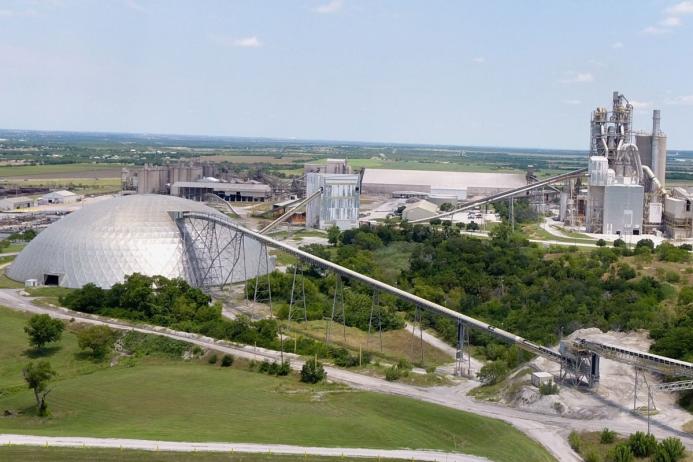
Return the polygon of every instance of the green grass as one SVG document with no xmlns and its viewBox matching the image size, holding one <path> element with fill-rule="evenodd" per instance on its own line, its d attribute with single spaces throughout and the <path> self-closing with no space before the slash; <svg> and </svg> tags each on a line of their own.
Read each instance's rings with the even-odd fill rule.
<svg viewBox="0 0 693 462">
<path fill-rule="evenodd" d="M 26 290 L 31 296 L 40 297 L 45 297 L 58 298 L 62 296 L 66 295 L 74 290 L 70 288 L 50 286 L 44 287 L 27 288 Z"/>
<path fill-rule="evenodd" d="M 22 385 L 21 368 L 29 361 L 26 337 L 22 329 L 28 317 L 0 308 L 0 324 L 3 328 L 0 344 L 0 407 L 21 412 L 21 416 L 0 418 L 0 432 L 54 436 L 82 436 L 194 441 L 229 441 L 324 446 L 367 447 L 388 449 L 406 447 L 461 451 L 501 461 L 547 461 L 552 459 L 544 449 L 508 424 L 439 406 L 399 397 L 351 390 L 343 386 L 327 384 L 312 386 L 301 384 L 295 375 L 278 378 L 235 368 L 221 368 L 209 365 L 203 360 L 182 361 L 157 357 L 126 361 L 112 367 L 107 362 L 98 364 L 78 353 L 74 333 L 66 331 L 58 347 L 51 350 L 49 359 L 59 374 L 48 401 L 51 417 L 35 418 L 33 395 Z"/>
<path fill-rule="evenodd" d="M 8 278 L 4 272 L 4 269 L 0 269 L 0 289 L 13 288 L 23 288 L 24 284 L 20 282 L 12 280 L 13 279 Z"/>
<path fill-rule="evenodd" d="M 0 460 L 19 462 L 91 462 L 95 461 L 108 462 L 245 462 L 264 462 L 268 461 L 285 462 L 322 462 L 345 461 L 353 462 L 366 460 L 362 458 L 354 458 L 280 455 L 272 454 L 240 454 L 205 452 L 169 452 L 110 449 L 80 448 L 53 448 L 13 446 L 9 447 L 0 447 Z M 386 459 L 393 462 L 398 459 Z"/>
<path fill-rule="evenodd" d="M 0 251 L 0 253 L 6 253 L 19 252 L 28 244 L 26 243 L 11 243 L 11 244 Z"/>
</svg>

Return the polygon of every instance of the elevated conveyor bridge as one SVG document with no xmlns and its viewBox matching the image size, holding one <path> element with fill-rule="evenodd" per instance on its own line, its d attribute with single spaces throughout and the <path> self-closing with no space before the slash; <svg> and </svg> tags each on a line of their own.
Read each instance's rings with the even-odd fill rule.
<svg viewBox="0 0 693 462">
<path fill-rule="evenodd" d="M 236 256 L 232 266 L 225 270 L 218 263 L 222 257 L 213 253 L 229 247 L 240 250 L 244 248 L 243 239 L 249 239 L 258 242 L 265 250 L 260 252 L 261 258 L 267 258 L 267 247 L 274 248 L 296 257 L 300 262 L 334 272 L 339 277 L 343 277 L 364 284 L 373 289 L 374 293 L 386 293 L 426 311 L 447 317 L 457 322 L 458 330 L 458 363 L 462 361 L 465 340 L 468 336 L 467 328 L 484 332 L 531 353 L 558 363 L 567 370 L 573 369 L 577 377 L 591 375 L 592 379 L 588 377 L 584 381 L 591 385 L 594 380 L 598 381 L 598 357 L 596 374 L 593 362 L 586 364 L 576 360 L 575 351 L 586 352 L 594 356 L 600 356 L 663 375 L 693 377 L 693 364 L 686 362 L 616 346 L 583 339 L 578 339 L 572 342 L 565 351 L 556 351 L 499 328 L 360 273 L 329 261 L 240 225 L 228 217 L 218 214 L 199 212 L 170 212 L 181 229 L 186 229 L 186 222 L 203 222 L 207 225 L 226 230 L 229 234 L 228 243 L 220 242 L 218 236 L 213 242 L 205 243 L 205 237 L 210 233 L 201 233 L 185 236 L 190 248 L 199 247 L 206 248 L 217 275 L 213 281 L 229 281 L 233 279 L 230 274 L 218 274 L 219 270 L 231 273 L 238 270 L 235 264 L 241 260 Z M 693 389 L 693 380 L 670 383 L 671 391 Z M 256 293 L 261 274 L 245 275 L 246 281 L 250 276 L 256 279 Z M 210 272 L 209 268 L 198 268 L 199 272 L 206 274 Z M 206 280 L 201 280 L 199 285 L 204 286 Z"/>
</svg>

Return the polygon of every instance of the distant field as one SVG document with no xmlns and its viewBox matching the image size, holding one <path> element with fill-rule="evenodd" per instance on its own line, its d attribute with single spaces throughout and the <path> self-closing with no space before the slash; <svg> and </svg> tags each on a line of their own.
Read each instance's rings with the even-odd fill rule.
<svg viewBox="0 0 693 462">
<path fill-rule="evenodd" d="M 217 162 L 242 163 L 263 163 L 275 165 L 279 165 L 290 164 L 294 162 L 309 162 L 315 155 L 307 155 L 305 156 L 284 156 L 280 158 L 272 155 L 219 155 L 205 156 L 203 160 L 207 160 Z"/>
<path fill-rule="evenodd" d="M 0 409 L 20 410 L 24 415 L 0 418 L 0 432 L 54 436 L 87 436 L 189 441 L 227 441 L 322 446 L 326 447 L 417 448 L 456 450 L 504 462 L 547 461 L 553 460 L 545 450 L 508 424 L 439 406 L 394 396 L 357 391 L 339 385 L 327 384 L 312 386 L 301 384 L 295 375 L 277 378 L 235 367 L 221 368 L 207 364 L 204 360 L 183 361 L 156 357 L 147 357 L 109 367 L 109 363 L 95 363 L 77 352 L 75 335 L 67 331 L 59 345 L 49 350 L 49 358 L 59 375 L 48 400 L 51 417 L 45 418 L 33 417 L 34 397 L 22 382 L 21 369 L 30 359 L 23 327 L 28 316 L 0 308 L 0 324 L 4 327 L 0 340 Z"/>
<path fill-rule="evenodd" d="M 243 454 L 192 452 L 163 452 L 110 449 L 78 448 L 52 448 L 15 446 L 7 447 L 0 447 L 0 460 L 18 462 L 149 462 L 271 462 L 339 462 L 343 461 L 352 462 L 364 462 L 363 458 L 326 457 L 306 456 L 291 456 L 271 454 Z M 387 459 L 388 462 L 397 462 L 397 459 Z"/>
<path fill-rule="evenodd" d="M 116 164 L 102 164 L 83 163 L 79 164 L 63 164 L 39 165 L 17 166 L 0 166 L 0 178 L 6 177 L 19 178 L 45 178 L 49 179 L 68 178 L 120 178 L 122 165 Z"/>
</svg>

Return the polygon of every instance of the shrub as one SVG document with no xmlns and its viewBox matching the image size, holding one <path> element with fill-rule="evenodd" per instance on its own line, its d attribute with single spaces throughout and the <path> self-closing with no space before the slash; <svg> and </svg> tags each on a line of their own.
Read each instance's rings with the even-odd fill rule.
<svg viewBox="0 0 693 462">
<path fill-rule="evenodd" d="M 326 378 L 326 373 L 322 364 L 322 363 L 317 361 L 317 359 L 306 361 L 301 370 L 301 382 L 309 383 L 314 384 L 320 382 Z"/>
<path fill-rule="evenodd" d="M 401 372 L 398 366 L 394 365 L 385 370 L 385 379 L 388 381 L 394 381 L 398 380 L 401 376 Z"/>
<path fill-rule="evenodd" d="M 581 448 L 582 440 L 580 436 L 577 432 L 573 431 L 569 434 L 568 441 L 570 446 L 575 452 L 580 453 Z"/>
<path fill-rule="evenodd" d="M 276 375 L 279 376 L 285 376 L 289 375 L 290 371 L 291 371 L 290 362 L 288 361 L 283 361 L 278 367 L 276 371 Z"/>
<path fill-rule="evenodd" d="M 606 241 L 603 239 L 599 239 L 598 241 L 597 239 L 596 245 L 599 247 L 605 247 L 606 245 Z"/>
<path fill-rule="evenodd" d="M 559 388 L 557 384 L 556 385 L 553 381 L 549 381 L 551 382 L 544 383 L 540 385 L 539 390 L 541 395 L 551 395 L 558 394 L 559 392 Z"/>
<path fill-rule="evenodd" d="M 628 444 L 634 456 L 639 457 L 648 457 L 654 454 L 657 446 L 656 438 L 652 434 L 648 434 L 639 431 L 629 437 Z"/>
<path fill-rule="evenodd" d="M 412 370 L 412 366 L 411 362 L 404 358 L 402 358 L 398 360 L 397 366 L 400 370 L 401 371 L 410 371 Z"/>
<path fill-rule="evenodd" d="M 680 276 L 677 272 L 673 271 L 667 271 L 665 275 L 665 280 L 670 283 L 677 283 L 681 281 L 681 277 Z"/>
<path fill-rule="evenodd" d="M 619 238 L 620 239 L 616 239 L 613 243 L 613 247 L 618 248 L 625 247 L 626 245 L 625 241 L 624 240 Z"/>
<path fill-rule="evenodd" d="M 682 460 L 686 452 L 685 448 L 680 439 L 672 437 L 662 440 L 657 446 L 654 458 L 654 462 L 677 462 Z"/>
<path fill-rule="evenodd" d="M 221 367 L 230 367 L 233 363 L 235 358 L 231 355 L 229 354 L 225 354 L 222 358 L 221 363 Z"/>
<path fill-rule="evenodd" d="M 600 443 L 603 444 L 610 444 L 614 442 L 616 436 L 615 432 L 607 428 L 604 428 L 600 433 Z"/>
<path fill-rule="evenodd" d="M 81 350 L 90 349 L 94 358 L 103 358 L 113 345 L 115 338 L 115 334 L 108 326 L 102 325 L 94 325 L 80 329 L 77 333 L 78 345 Z"/>
<path fill-rule="evenodd" d="M 600 456 L 598 455 L 596 451 L 592 450 L 590 450 L 583 458 L 584 462 L 600 462 L 601 460 Z"/>
<path fill-rule="evenodd" d="M 218 360 L 218 357 L 216 353 L 212 353 L 208 358 L 208 363 L 211 364 L 216 364 Z"/>
<path fill-rule="evenodd" d="M 613 448 L 608 452 L 606 457 L 606 461 L 611 462 L 632 462 L 634 459 L 633 453 L 630 448 L 628 444 L 623 443 L 618 445 Z"/>
</svg>

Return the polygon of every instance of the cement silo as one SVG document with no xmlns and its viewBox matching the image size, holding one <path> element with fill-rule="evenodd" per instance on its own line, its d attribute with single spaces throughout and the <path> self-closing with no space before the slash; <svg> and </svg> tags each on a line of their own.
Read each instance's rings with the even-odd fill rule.
<svg viewBox="0 0 693 462">
<path fill-rule="evenodd" d="M 666 151 L 667 153 L 667 138 L 660 128 L 660 110 L 653 110 L 653 128 L 651 133 L 640 133 L 636 134 L 636 143 L 640 156 L 643 165 L 650 167 L 659 181 L 662 187 L 665 187 L 666 164 L 667 160 Z"/>
</svg>

